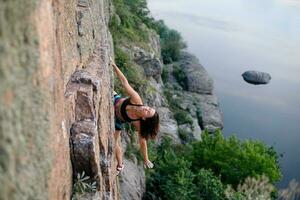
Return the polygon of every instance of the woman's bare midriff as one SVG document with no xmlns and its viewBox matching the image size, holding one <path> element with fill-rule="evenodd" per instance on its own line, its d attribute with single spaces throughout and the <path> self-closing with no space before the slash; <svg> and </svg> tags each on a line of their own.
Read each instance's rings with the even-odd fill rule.
<svg viewBox="0 0 300 200">
<path fill-rule="evenodd" d="M 125 100 L 125 98 L 121 98 L 117 103 L 115 107 L 116 107 L 116 114 L 118 118 L 124 120 L 122 117 L 121 112 L 121 106 L 122 104 Z"/>
</svg>

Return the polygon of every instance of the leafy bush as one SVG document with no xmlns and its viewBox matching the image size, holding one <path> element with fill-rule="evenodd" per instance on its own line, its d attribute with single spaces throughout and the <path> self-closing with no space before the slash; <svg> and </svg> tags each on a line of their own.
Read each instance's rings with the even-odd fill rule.
<svg viewBox="0 0 300 200">
<path fill-rule="evenodd" d="M 179 128 L 178 131 L 179 138 L 185 143 L 192 141 L 191 140 L 191 139 L 188 132 L 184 129 Z"/>
<path fill-rule="evenodd" d="M 165 65 L 164 64 L 163 69 L 161 76 L 163 83 L 165 83 L 165 85 L 168 81 L 168 69 L 166 68 L 169 68 Z"/>
<path fill-rule="evenodd" d="M 182 67 L 181 67 L 178 65 L 173 65 L 173 73 L 172 73 L 173 75 L 176 79 L 180 86 L 182 86 L 183 89 L 187 89 L 187 76 L 185 72 Z"/>
<path fill-rule="evenodd" d="M 180 125 L 188 123 L 189 124 L 193 124 L 192 118 L 188 115 L 188 112 L 180 109 L 176 109 L 174 115 L 175 118 L 178 124 Z"/>
<path fill-rule="evenodd" d="M 116 65 L 120 68 L 124 70 L 126 70 L 126 68 L 130 67 L 131 61 L 128 55 L 123 51 L 119 48 L 116 48 L 115 50 L 115 54 L 116 60 L 115 58 Z"/>
<path fill-rule="evenodd" d="M 193 182 L 194 175 L 190 169 L 191 163 L 182 157 L 178 157 L 174 150 L 170 140 L 166 138 L 158 148 L 157 161 L 155 164 L 155 171 L 147 171 L 147 190 L 144 199 L 148 200 L 161 199 L 188 200 L 193 196 L 194 192 L 195 186 Z"/>
<path fill-rule="evenodd" d="M 219 130 L 213 135 L 209 135 L 207 132 L 202 135 L 202 141 L 193 144 L 193 160 L 192 158 L 194 172 L 195 171 L 200 168 L 210 169 L 222 177 L 222 182 L 226 184 L 230 184 L 235 187 L 242 181 L 249 177 L 254 177 L 265 174 L 270 180 L 273 183 L 281 179 L 281 175 L 278 163 L 278 157 L 274 149 L 268 147 L 264 144 L 262 142 L 249 140 L 241 141 L 235 137 L 231 137 L 226 140 Z"/>
<path fill-rule="evenodd" d="M 147 6 L 147 1 L 145 0 L 127 0 L 123 2 L 129 7 L 131 12 L 135 15 L 139 17 L 143 22 L 147 20 L 148 20 L 150 12 Z"/>
<path fill-rule="evenodd" d="M 163 59 L 164 63 L 170 63 L 178 60 L 180 56 L 180 51 L 185 48 L 186 48 L 186 44 L 183 40 L 179 32 L 175 30 L 171 29 L 170 29 L 166 26 L 162 20 L 160 20 L 155 23 L 154 23 L 153 27 L 157 32 L 160 36 L 161 42 L 161 52 Z"/>
<path fill-rule="evenodd" d="M 195 179 L 197 199 L 210 200 L 214 199 L 219 200 L 223 200 L 225 199 L 225 195 L 224 191 L 225 191 L 224 187 L 220 179 L 221 178 L 216 177 L 211 170 L 200 169 L 200 171 L 196 174 L 196 178 Z"/>
<path fill-rule="evenodd" d="M 126 40 L 138 42 L 147 42 L 148 36 L 147 31 L 140 31 L 143 26 L 143 21 L 145 17 L 146 19 L 149 12 L 145 0 L 112 0 L 116 11 L 116 15 L 112 16 L 109 24 L 110 30 L 113 36 L 114 41 L 115 45 L 123 41 L 121 40 Z"/>
<path fill-rule="evenodd" d="M 214 135 L 209 135 L 207 132 L 202 135 L 202 141 L 192 143 L 183 145 L 173 144 L 170 139 L 163 139 L 161 145 L 155 148 L 152 144 L 149 150 L 155 155 L 149 155 L 151 159 L 155 158 L 155 169 L 147 172 L 146 195 L 145 200 L 164 199 L 197 199 L 208 200 L 212 199 L 217 200 L 245 200 L 248 195 L 263 196 L 270 199 L 274 192 L 273 181 L 275 181 L 280 177 L 280 172 L 276 163 L 277 155 L 272 148 L 269 148 L 261 142 L 253 141 L 240 141 L 234 137 L 225 140 L 220 131 Z M 231 185 L 238 190 L 231 189 L 227 189 L 225 194 L 225 189 L 229 183 Z M 266 178 L 262 179 L 262 174 L 266 174 L 267 179 L 274 178 L 270 183 Z"/>
<path fill-rule="evenodd" d="M 165 37 L 161 39 L 161 52 L 163 59 L 163 60 L 165 63 L 169 63 L 173 61 L 177 61 L 179 59 L 180 55 L 180 50 L 186 47 L 185 43 L 183 43 L 181 37 L 180 33 L 174 30 L 170 30 L 164 35 L 166 35 Z"/>
</svg>

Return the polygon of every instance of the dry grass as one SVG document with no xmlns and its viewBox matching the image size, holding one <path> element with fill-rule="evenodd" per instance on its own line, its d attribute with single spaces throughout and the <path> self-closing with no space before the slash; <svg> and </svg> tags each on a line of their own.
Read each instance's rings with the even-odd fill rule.
<svg viewBox="0 0 300 200">
<path fill-rule="evenodd" d="M 277 200 L 299 200 L 300 198 L 300 186 L 299 182 L 298 182 L 294 179 L 289 183 L 288 187 L 279 191 L 279 199 Z"/>
</svg>

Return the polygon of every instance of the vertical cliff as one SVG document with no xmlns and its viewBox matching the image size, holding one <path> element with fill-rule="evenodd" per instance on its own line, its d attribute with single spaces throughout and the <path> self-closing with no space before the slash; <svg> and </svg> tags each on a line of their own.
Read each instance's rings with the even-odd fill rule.
<svg viewBox="0 0 300 200">
<path fill-rule="evenodd" d="M 5 1 L 1 0 L 0 5 L 0 130 L 0 199 L 42 199 L 70 199 L 72 186 L 72 175 L 83 170 L 87 172 L 97 184 L 101 199 L 117 199 L 115 177 L 113 173 L 113 145 L 112 130 L 113 114 L 111 98 L 112 82 L 112 73 L 108 63 L 109 57 L 112 53 L 112 40 L 107 28 L 110 5 L 109 0 L 72 0 L 68 1 L 54 0 Z M 90 154 L 84 156 L 85 151 Z"/>
</svg>

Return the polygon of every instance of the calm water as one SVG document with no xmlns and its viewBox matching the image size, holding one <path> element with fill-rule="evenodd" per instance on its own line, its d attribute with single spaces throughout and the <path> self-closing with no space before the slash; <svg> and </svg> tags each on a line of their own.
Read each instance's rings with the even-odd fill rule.
<svg viewBox="0 0 300 200">
<path fill-rule="evenodd" d="M 149 7 L 155 19 L 162 19 L 171 27 L 179 31 L 187 42 L 189 51 L 195 54 L 214 79 L 215 83 L 215 92 L 219 99 L 224 116 L 225 128 L 223 133 L 227 136 L 235 133 L 241 139 L 248 138 L 262 140 L 270 145 L 274 145 L 277 151 L 284 154 L 281 164 L 284 177 L 278 186 L 285 187 L 291 179 L 295 178 L 300 182 L 300 46 L 300 0 L 294 0 L 161 0 L 148 0 Z M 241 74 L 248 69 L 269 72 L 272 77 L 270 84 L 261 86 L 250 85 L 243 81 Z"/>
</svg>

